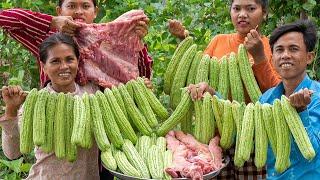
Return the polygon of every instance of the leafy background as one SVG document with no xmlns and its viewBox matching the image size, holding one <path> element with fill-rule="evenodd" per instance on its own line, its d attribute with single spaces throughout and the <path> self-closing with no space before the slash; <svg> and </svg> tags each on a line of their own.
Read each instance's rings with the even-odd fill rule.
<svg viewBox="0 0 320 180">
<path fill-rule="evenodd" d="M 163 74 L 172 55 L 176 47 L 180 40 L 172 37 L 168 31 L 167 22 L 170 19 L 177 19 L 181 21 L 195 38 L 200 48 L 204 49 L 214 35 L 221 33 L 227 33 L 234 32 L 233 26 L 230 20 L 229 10 L 230 6 L 225 0 L 125 0 L 100 0 L 99 3 L 100 10 L 96 22 L 107 22 L 114 19 L 123 13 L 131 9 L 143 9 L 150 19 L 149 32 L 145 39 L 145 43 L 148 44 L 149 52 L 154 59 L 152 80 L 154 84 L 156 93 L 163 103 L 168 104 L 168 97 L 162 93 L 163 85 Z M 36 61 L 34 57 L 18 43 L 8 36 L 0 29 L 0 87 L 9 84 L 20 84 L 25 90 L 29 90 L 34 87 L 39 87 L 39 76 Z M 320 28 L 320 5 L 314 0 L 293 0 L 289 1 L 270 1 L 268 19 L 262 29 L 263 34 L 269 35 L 276 26 L 293 21 L 297 19 L 307 17 L 313 20 Z M 0 179 L 20 179 L 26 177 L 31 166 L 34 161 L 34 153 L 25 155 L 18 159 L 13 161 L 8 160 L 4 155 L 0 146 Z M 55 15 L 56 0 L 0 0 L 0 9 L 4 9 L 18 7 Z M 316 52 L 317 55 L 313 64 L 308 67 L 308 74 L 314 79 L 320 79 L 320 53 L 319 45 L 317 45 Z M 4 111 L 3 102 L 1 100 L 0 105 L 0 116 Z M 320 30 L 318 27 L 318 34 L 320 37 Z"/>
</svg>

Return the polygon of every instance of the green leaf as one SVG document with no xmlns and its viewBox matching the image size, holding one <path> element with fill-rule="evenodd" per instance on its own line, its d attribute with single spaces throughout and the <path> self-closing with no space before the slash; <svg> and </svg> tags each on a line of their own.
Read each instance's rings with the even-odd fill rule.
<svg viewBox="0 0 320 180">
<path fill-rule="evenodd" d="M 6 175 L 4 179 L 7 180 L 20 180 L 21 179 L 17 173 L 15 172 L 12 173 L 7 175 Z"/>
<path fill-rule="evenodd" d="M 32 166 L 32 164 L 30 163 L 23 163 L 20 168 L 21 172 L 29 172 L 29 171 Z"/>
<path fill-rule="evenodd" d="M 12 3 L 8 2 L 4 2 L 6 3 L 1 3 L 2 10 L 3 9 L 8 9 L 13 7 Z"/>
<path fill-rule="evenodd" d="M 304 6 L 302 6 L 304 10 L 309 11 L 309 12 L 313 10 L 312 9 L 316 6 L 316 1 L 314 0 L 308 0 L 307 2 L 302 5 Z"/>
<path fill-rule="evenodd" d="M 9 83 L 7 84 L 12 85 L 21 85 L 22 84 L 22 80 L 17 78 L 18 77 L 13 77 L 9 79 Z"/>
<path fill-rule="evenodd" d="M 16 77 L 22 81 L 24 76 L 25 71 L 23 70 L 19 70 L 18 75 L 18 77 Z"/>
<path fill-rule="evenodd" d="M 9 173 L 8 170 L 6 170 L 2 168 L 0 168 L 0 177 L 4 177 Z M 0 164 L 1 166 L 1 162 Z"/>
<path fill-rule="evenodd" d="M 19 173 L 21 172 L 20 167 L 22 163 L 23 159 L 22 157 L 19 159 L 11 161 L 7 161 L 7 160 L 0 159 L 0 163 L 4 164 L 6 166 L 10 169 L 14 171 L 15 173 Z"/>
<path fill-rule="evenodd" d="M 2 65 L 4 66 L 0 66 L 0 72 L 7 72 L 8 71 L 10 66 L 8 65 Z"/>
</svg>

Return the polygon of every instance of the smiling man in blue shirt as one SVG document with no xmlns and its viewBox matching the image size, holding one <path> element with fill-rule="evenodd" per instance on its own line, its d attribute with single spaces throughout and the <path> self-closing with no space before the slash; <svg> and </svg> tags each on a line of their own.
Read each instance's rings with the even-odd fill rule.
<svg viewBox="0 0 320 180">
<path fill-rule="evenodd" d="M 291 146 L 290 159 L 291 165 L 287 170 L 280 174 L 275 171 L 275 157 L 269 145 L 268 151 L 267 170 L 267 179 L 320 179 L 320 95 L 320 83 L 310 79 L 306 72 L 307 65 L 312 63 L 315 55 L 313 51 L 317 40 L 316 33 L 316 27 L 311 21 L 301 20 L 294 23 L 281 26 L 273 31 L 270 38 L 270 45 L 272 49 L 274 67 L 282 79 L 282 82 L 275 87 L 268 90 L 260 97 L 260 103 L 266 103 L 273 104 L 275 99 L 280 99 L 282 94 L 283 95 L 287 96 L 292 106 L 296 108 L 307 132 L 316 154 L 313 160 L 309 161 L 304 159 L 293 138 L 291 136 Z"/>
</svg>

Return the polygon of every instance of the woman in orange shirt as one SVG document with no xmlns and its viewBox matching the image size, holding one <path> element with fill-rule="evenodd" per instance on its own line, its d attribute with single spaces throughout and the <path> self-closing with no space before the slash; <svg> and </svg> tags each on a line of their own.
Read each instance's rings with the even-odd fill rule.
<svg viewBox="0 0 320 180">
<path fill-rule="evenodd" d="M 276 85 L 280 82 L 280 79 L 273 67 L 271 59 L 271 49 L 269 45 L 269 39 L 261 34 L 259 28 L 264 19 L 266 19 L 267 13 L 267 0 L 236 0 L 232 2 L 230 12 L 232 22 L 237 32 L 230 34 L 220 34 L 214 37 L 206 49 L 205 53 L 211 56 L 215 56 L 219 58 L 232 52 L 238 53 L 237 52 L 240 44 L 244 44 L 251 57 L 250 59 L 252 66 L 253 71 L 259 86 L 262 92 Z"/>
<path fill-rule="evenodd" d="M 267 15 L 268 0 L 231 0 L 230 14 L 232 22 L 235 28 L 236 32 L 231 34 L 219 34 L 214 37 L 209 44 L 204 52 L 212 57 L 216 56 L 219 60 L 222 56 L 227 55 L 233 52 L 237 53 L 240 44 L 244 44 L 249 53 L 253 71 L 261 91 L 263 92 L 276 85 L 280 82 L 280 78 L 273 68 L 271 57 L 271 51 L 268 38 L 260 33 L 260 27 L 263 21 L 266 19 Z M 169 20 L 169 30 L 173 35 L 182 39 L 188 35 L 188 32 L 180 22 L 175 20 Z"/>
<path fill-rule="evenodd" d="M 243 43 L 249 54 L 252 68 L 260 89 L 263 92 L 272 87 L 277 85 L 280 81 L 280 78 L 273 67 L 271 57 L 271 49 L 269 45 L 269 39 L 261 34 L 260 33 L 260 28 L 262 23 L 267 17 L 268 0 L 231 0 L 230 14 L 232 22 L 235 28 L 236 32 L 231 34 L 220 34 L 215 36 L 211 41 L 204 52 L 212 57 L 213 56 L 217 57 L 218 59 L 233 52 L 237 53 L 239 45 Z M 246 162 L 242 168 L 236 168 L 232 162 L 226 169 L 225 168 L 216 179 L 266 179 L 266 171 L 264 168 L 259 170 L 255 167 L 252 158 L 247 162 Z M 180 22 L 174 20 L 169 22 L 169 29 L 172 34 L 180 38 L 184 38 L 188 33 Z M 227 152 L 232 158 L 234 155 L 234 149 L 232 148 Z M 194 99 L 202 98 L 202 91 L 198 91 L 198 97 Z M 202 83 L 200 88 L 206 88 L 209 86 Z M 250 102 L 248 96 L 246 93 L 246 102 Z"/>
</svg>

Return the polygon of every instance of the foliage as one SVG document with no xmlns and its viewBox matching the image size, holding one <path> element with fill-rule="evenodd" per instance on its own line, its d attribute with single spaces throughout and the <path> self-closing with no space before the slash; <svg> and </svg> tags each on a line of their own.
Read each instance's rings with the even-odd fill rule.
<svg viewBox="0 0 320 180">
<path fill-rule="evenodd" d="M 314 21 L 318 28 L 318 43 L 316 47 L 316 57 L 312 65 L 310 65 L 307 72 L 311 78 L 315 79 L 320 80 L 320 51 L 319 47 L 320 27 L 320 21 L 319 17 L 320 5 L 316 3 L 316 0 L 295 0 L 291 1 L 271 1 L 270 8 L 269 18 L 268 23 L 265 28 L 265 34 L 270 34 L 275 27 L 279 25 L 295 21 L 299 18 L 305 13 L 312 21 Z M 281 9 L 281 11 L 278 10 Z"/>
<path fill-rule="evenodd" d="M 181 21 L 195 38 L 196 42 L 201 49 L 205 49 L 212 37 L 219 33 L 229 33 L 234 31 L 233 26 L 230 20 L 229 9 L 229 4 L 224 0 L 119 0 L 99 0 L 100 11 L 96 22 L 107 22 L 114 19 L 123 13 L 131 9 L 143 9 L 150 19 L 149 28 L 149 33 L 145 38 L 145 42 L 154 61 L 153 68 L 153 76 L 152 80 L 155 87 L 155 91 L 163 103 L 168 104 L 169 98 L 163 94 L 163 74 L 172 55 L 176 47 L 180 40 L 171 36 L 167 29 L 167 21 L 170 19 L 177 19 Z M 13 40 L 0 29 L 0 86 L 10 84 L 21 84 L 24 90 L 29 90 L 34 87 L 39 87 L 39 75 L 35 58 L 18 43 Z M 268 19 L 262 28 L 263 34 L 269 35 L 276 26 L 299 19 L 301 14 L 306 13 L 320 28 L 320 20 L 317 15 L 320 11 L 320 5 L 314 0 L 293 0 L 291 1 L 270 1 Z M 54 15 L 56 2 L 55 0 L 2 0 L 0 3 L 0 9 L 19 7 Z M 2 150 L 0 149 L 0 170 L 1 168 L 0 178 L 5 177 L 9 178 L 14 177 L 22 177 L 25 169 L 20 167 L 24 162 L 33 163 L 32 155 L 8 163 L 2 154 Z M 320 49 L 318 44 L 316 50 L 317 56 L 313 63 L 308 69 L 308 74 L 315 79 L 320 79 Z M 0 114 L 4 113 L 0 103 Z M 318 34 L 320 37 L 320 29 L 318 29 Z"/>
<path fill-rule="evenodd" d="M 32 153 L 28 155 L 24 155 L 24 156 L 18 159 L 14 160 L 10 160 L 6 158 L 2 151 L 2 147 L 0 146 L 0 179 L 9 180 L 14 180 L 24 178 L 26 178 L 31 167 L 34 162 L 34 154 Z M 0 135 L 0 143 L 1 145 L 1 133 Z M 0 129 L 1 131 L 1 127 Z"/>
<path fill-rule="evenodd" d="M 19 158 L 20 159 L 9 161 L 11 160 L 0 159 L 0 170 L 1 168 L 0 177 L 3 177 L 3 179 L 13 180 L 27 177 L 29 171 L 32 165 L 31 163 L 23 163 L 24 158 L 23 157 Z"/>
</svg>

